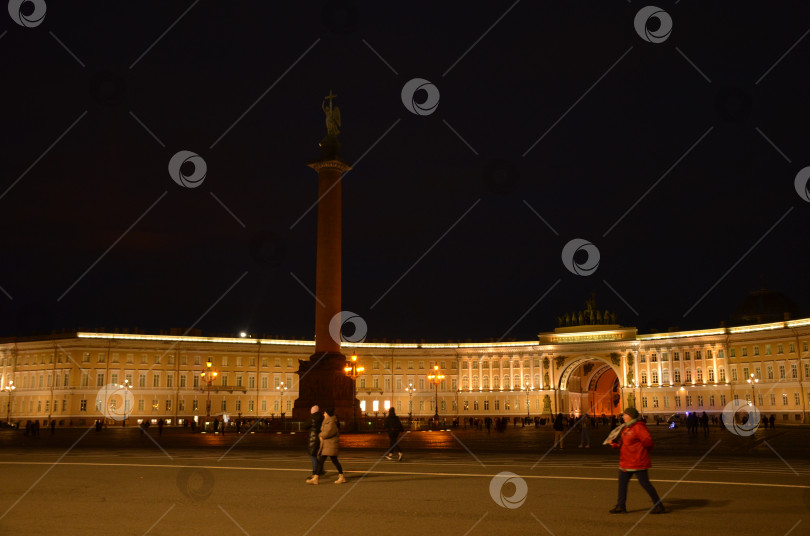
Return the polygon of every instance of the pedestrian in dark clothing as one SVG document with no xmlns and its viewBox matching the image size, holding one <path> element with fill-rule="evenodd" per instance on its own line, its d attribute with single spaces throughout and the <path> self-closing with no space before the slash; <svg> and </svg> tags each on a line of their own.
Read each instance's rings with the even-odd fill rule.
<svg viewBox="0 0 810 536">
<path fill-rule="evenodd" d="M 772 414 L 769 419 L 770 428 L 773 429 L 775 428 L 775 416 L 776 415 Z"/>
<path fill-rule="evenodd" d="M 305 483 L 319 485 L 319 476 L 323 468 L 327 455 L 338 470 L 339 476 L 335 483 L 341 484 L 346 482 L 341 465 L 338 459 L 339 445 L 339 433 L 338 420 L 334 413 L 334 408 L 329 408 L 324 413 L 324 418 L 319 436 L 320 441 L 320 445 L 318 453 L 318 465 L 315 472 Z"/>
<path fill-rule="evenodd" d="M 320 443 L 319 434 L 320 434 L 324 417 L 320 410 L 319 406 L 316 405 L 311 407 L 311 418 L 301 427 L 309 431 L 307 451 L 312 463 L 312 476 L 317 475 L 318 465 L 318 451 L 320 447 Z"/>
<path fill-rule="evenodd" d="M 219 419 L 217 418 L 215 418 L 213 422 L 213 430 L 215 434 L 218 432 L 219 424 Z"/>
<path fill-rule="evenodd" d="M 704 436 L 708 436 L 709 434 L 709 418 L 705 410 L 701 416 L 700 421 L 704 432 Z"/>
<path fill-rule="evenodd" d="M 159 436 L 162 436 L 162 432 L 165 422 L 163 418 L 159 418 L 158 422 Z"/>
<path fill-rule="evenodd" d="M 617 504 L 608 512 L 613 513 L 627 513 L 626 507 L 627 487 L 630 479 L 635 474 L 640 484 L 648 494 L 653 502 L 652 514 L 660 514 L 666 511 L 655 489 L 649 480 L 647 471 L 651 466 L 649 451 L 653 448 L 653 441 L 646 426 L 639 417 L 639 412 L 634 408 L 630 407 L 625 409 L 622 416 L 624 424 L 616 440 L 611 442 L 611 447 L 620 449 L 619 482 Z"/>
<path fill-rule="evenodd" d="M 559 413 L 555 419 L 553 424 L 553 428 L 555 432 L 554 439 L 554 446 L 558 446 L 561 451 L 563 448 L 563 439 L 564 437 L 563 432 L 564 428 L 563 421 L 563 417 L 561 413 Z"/>
<path fill-rule="evenodd" d="M 394 407 L 389 407 L 389 414 L 385 421 L 385 427 L 388 433 L 389 439 L 389 447 L 385 454 L 385 459 L 394 460 L 394 451 L 397 451 L 397 460 L 401 461 L 403 457 L 403 454 L 397 442 L 397 439 L 404 430 L 403 426 L 395 411 Z"/>
<path fill-rule="evenodd" d="M 55 435 L 55 431 L 56 421 L 52 419 L 50 422 L 51 435 Z"/>
</svg>

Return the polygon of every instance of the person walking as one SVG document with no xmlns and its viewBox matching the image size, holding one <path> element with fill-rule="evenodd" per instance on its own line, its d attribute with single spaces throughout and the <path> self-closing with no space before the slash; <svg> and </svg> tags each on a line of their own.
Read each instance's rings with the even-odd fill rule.
<svg viewBox="0 0 810 536">
<path fill-rule="evenodd" d="M 162 417 L 158 419 L 158 423 L 159 436 L 162 436 L 162 433 L 165 422 L 163 418 Z"/>
<path fill-rule="evenodd" d="M 555 419 L 553 424 L 553 428 L 555 432 L 554 439 L 554 444 L 552 448 L 557 445 L 561 451 L 563 448 L 563 432 L 564 428 L 563 423 L 563 416 L 559 412 Z"/>
<path fill-rule="evenodd" d="M 324 417 L 320 410 L 319 406 L 316 405 L 311 407 L 311 418 L 301 427 L 309 432 L 307 451 L 312 461 L 312 476 L 316 475 L 323 476 L 324 472 L 318 473 L 318 453 L 320 446 L 320 440 L 319 435 L 321 431 Z"/>
<path fill-rule="evenodd" d="M 324 418 L 319 436 L 320 442 L 318 453 L 318 465 L 315 473 L 305 483 L 310 484 L 319 485 L 319 476 L 323 468 L 327 455 L 334 465 L 338 472 L 339 476 L 335 483 L 341 484 L 346 482 L 341 465 L 338 459 L 339 445 L 339 432 L 338 421 L 334 414 L 335 410 L 332 407 L 324 412 Z"/>
<path fill-rule="evenodd" d="M 709 418 L 706 412 L 704 411 L 701 416 L 700 419 L 701 426 L 703 430 L 704 434 L 704 437 L 708 436 L 710 431 L 709 428 Z"/>
<path fill-rule="evenodd" d="M 647 471 L 651 466 L 649 451 L 653 448 L 653 442 L 645 424 L 639 417 L 639 412 L 635 408 L 629 407 L 624 410 L 622 417 L 624 423 L 616 439 L 610 442 L 611 447 L 620 449 L 620 459 L 618 479 L 618 497 L 616 505 L 608 511 L 612 514 L 619 513 L 627 513 L 626 507 L 627 487 L 631 478 L 635 474 L 640 484 L 650 497 L 653 503 L 653 507 L 650 511 L 651 514 L 660 514 L 666 512 L 665 508 L 652 484 L 650 483 Z"/>
<path fill-rule="evenodd" d="M 579 422 L 580 430 L 580 441 L 579 448 L 590 448 L 590 440 L 589 429 L 591 425 L 591 418 L 586 412 L 582 417 Z"/>
<path fill-rule="evenodd" d="M 385 421 L 385 427 L 388 433 L 389 439 L 389 447 L 385 454 L 385 458 L 392 461 L 394 458 L 394 449 L 397 453 L 397 460 L 401 461 L 403 457 L 403 454 L 398 444 L 397 439 L 404 430 L 403 426 L 395 411 L 393 406 L 389 408 L 389 414 Z"/>
</svg>

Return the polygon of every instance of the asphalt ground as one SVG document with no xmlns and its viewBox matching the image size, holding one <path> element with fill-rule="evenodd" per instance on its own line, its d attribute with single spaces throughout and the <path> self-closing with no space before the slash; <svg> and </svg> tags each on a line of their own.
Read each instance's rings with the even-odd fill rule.
<svg viewBox="0 0 810 536">
<path fill-rule="evenodd" d="M 134 428 L 72 429 L 42 430 L 40 437 L 25 437 L 21 431 L 0 431 L 0 534 L 249 534 L 391 534 L 548 534 L 557 535 L 626 534 L 672 535 L 697 534 L 810 534 L 810 428 L 794 427 L 760 430 L 750 437 L 740 437 L 714 427 L 707 437 L 650 425 L 656 445 L 650 477 L 670 511 L 663 515 L 648 515 L 649 499 L 636 482 L 630 481 L 627 515 L 607 514 L 616 497 L 617 452 L 600 444 L 608 429 L 591 430 L 591 449 L 578 448 L 579 435 L 572 431 L 561 450 L 552 448 L 551 430 L 510 427 L 505 433 L 465 430 L 408 433 L 401 438 L 404 459 L 399 463 L 382 458 L 388 440 L 384 434 L 342 434 L 340 459 L 349 482 L 335 486 L 336 472 L 327 460 L 327 474 L 318 486 L 304 484 L 311 470 L 304 448 L 307 435 L 266 433 L 214 435 L 167 428 L 161 436 L 152 428 L 146 436 Z"/>
</svg>

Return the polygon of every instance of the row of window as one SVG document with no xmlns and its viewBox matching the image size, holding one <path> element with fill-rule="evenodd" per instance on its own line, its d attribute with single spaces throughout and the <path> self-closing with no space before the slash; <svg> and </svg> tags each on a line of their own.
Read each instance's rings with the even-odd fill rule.
<svg viewBox="0 0 810 536">
<path fill-rule="evenodd" d="M 787 370 L 786 365 L 778 365 L 778 379 L 788 379 Z M 791 364 L 789 379 L 799 379 L 799 372 L 797 364 Z M 752 376 L 749 367 L 742 367 L 742 380 L 746 381 Z M 661 383 L 665 384 L 670 382 L 668 369 L 664 369 L 661 374 Z M 771 364 L 766 367 L 767 379 L 771 380 L 775 379 L 774 374 L 774 368 Z M 673 371 L 673 383 L 681 383 L 681 372 L 678 368 Z M 652 384 L 658 384 L 659 373 L 654 370 L 650 374 Z M 755 379 L 762 380 L 761 371 L 761 367 L 755 367 L 753 375 Z M 721 383 L 726 381 L 725 371 L 722 367 L 718 369 L 719 379 Z M 699 367 L 696 371 L 696 382 L 703 382 L 703 371 Z M 708 382 L 715 382 L 714 368 L 708 368 Z M 739 381 L 737 368 L 732 366 L 731 371 L 732 381 Z M 692 373 L 691 369 L 686 369 L 685 374 L 685 382 L 692 382 Z M 646 371 L 641 371 L 641 382 L 646 385 L 648 376 Z M 805 363 L 805 377 L 810 379 L 810 363 Z"/>
<path fill-rule="evenodd" d="M 697 395 L 697 405 L 693 406 L 694 401 L 692 395 L 684 395 L 684 404 L 686 408 L 699 407 L 704 407 L 704 395 Z M 789 395 L 784 392 L 781 396 L 781 406 L 789 406 Z M 801 405 L 801 400 L 800 393 L 796 392 L 793 397 L 793 404 L 797 407 Z M 777 394 L 769 394 L 769 401 L 771 407 L 777 406 Z M 757 406 L 762 407 L 766 407 L 764 404 L 765 399 L 763 394 L 758 394 Z M 715 395 L 709 395 L 708 400 L 708 407 L 715 408 Z M 669 408 L 670 397 L 664 396 L 660 398 L 663 403 L 663 408 Z M 674 408 L 681 408 L 681 396 L 674 396 Z M 659 408 L 659 398 L 658 396 L 652 396 L 652 408 Z M 719 399 L 720 407 L 725 407 L 726 403 L 726 395 L 720 394 Z M 642 408 L 648 408 L 648 396 L 642 396 Z M 751 403 L 751 395 L 746 393 L 745 397 L 746 403 Z M 734 398 L 735 402 L 739 402 L 739 395 L 735 393 Z M 810 399 L 810 392 L 807 397 Z"/>
</svg>

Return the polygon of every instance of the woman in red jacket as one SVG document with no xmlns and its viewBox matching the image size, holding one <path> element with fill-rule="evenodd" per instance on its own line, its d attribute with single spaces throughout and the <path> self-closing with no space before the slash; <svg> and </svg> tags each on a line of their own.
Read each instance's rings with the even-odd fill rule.
<svg viewBox="0 0 810 536">
<path fill-rule="evenodd" d="M 639 419 L 639 412 L 634 408 L 630 407 L 625 409 L 622 415 L 624 423 L 618 437 L 618 441 L 611 441 L 611 447 L 620 449 L 619 484 L 617 504 L 608 512 L 613 513 L 626 513 L 626 502 L 628 482 L 635 473 L 640 484 L 648 494 L 653 502 L 652 514 L 660 514 L 666 511 L 654 487 L 650 482 L 647 472 L 651 465 L 649 451 L 653 446 L 653 442 L 644 422 Z"/>
</svg>

